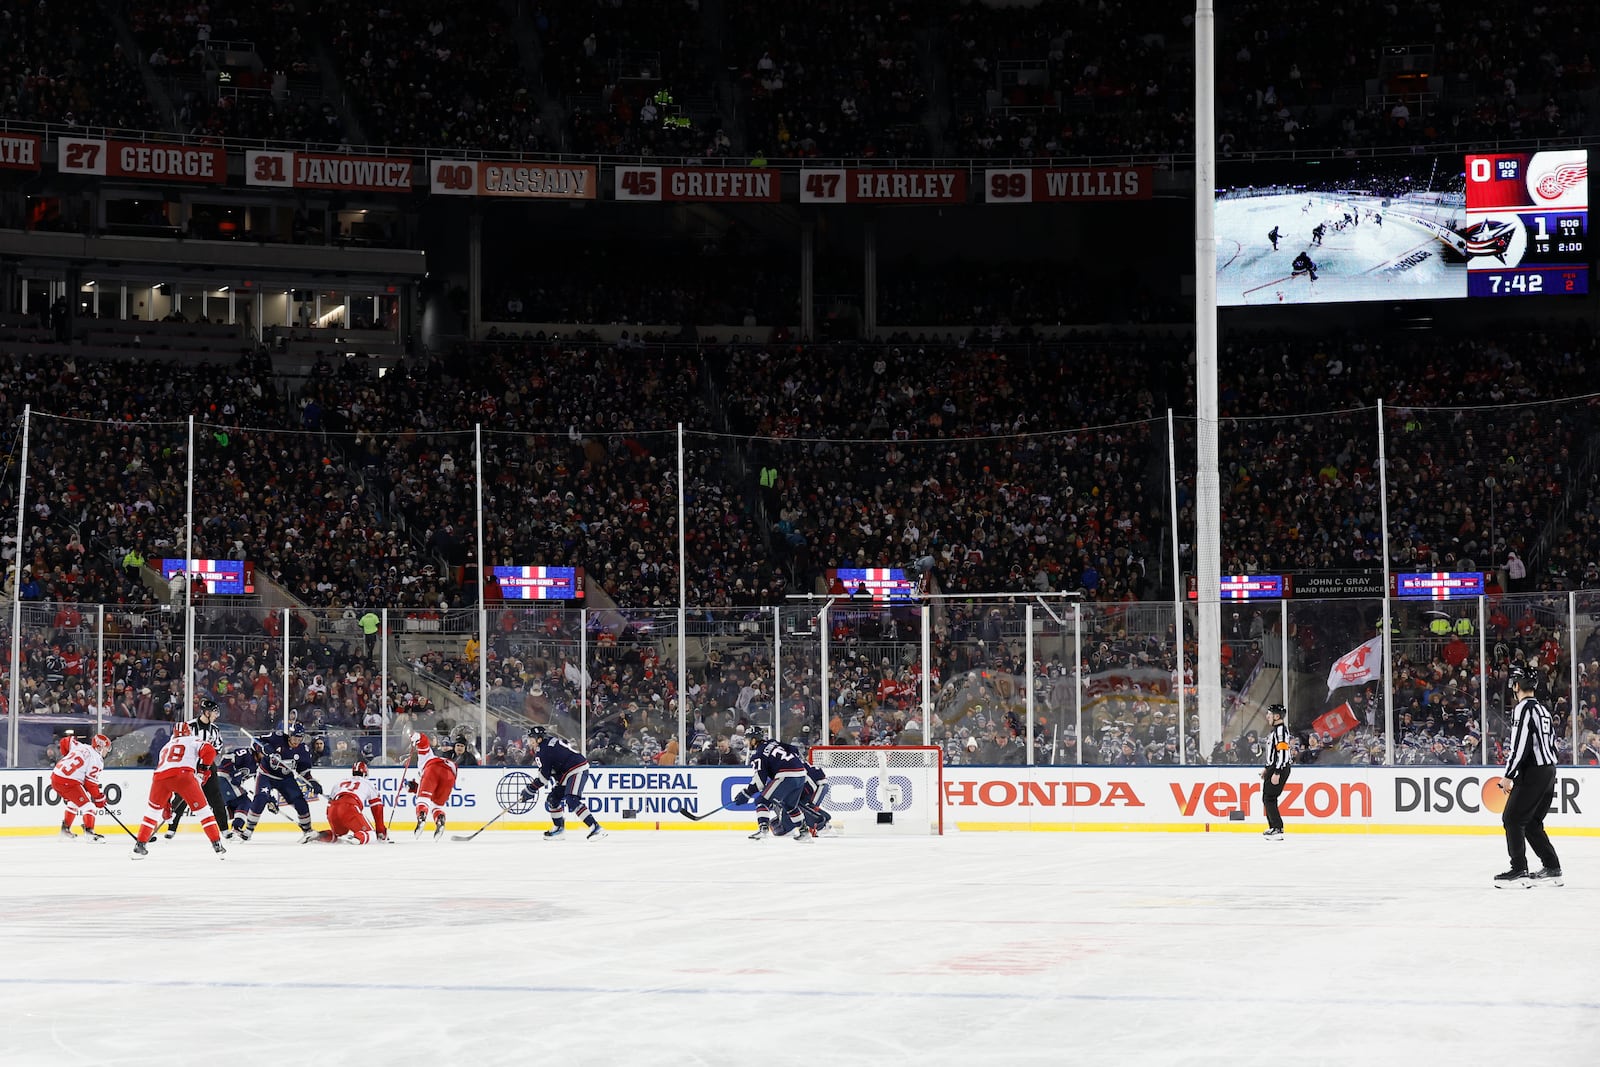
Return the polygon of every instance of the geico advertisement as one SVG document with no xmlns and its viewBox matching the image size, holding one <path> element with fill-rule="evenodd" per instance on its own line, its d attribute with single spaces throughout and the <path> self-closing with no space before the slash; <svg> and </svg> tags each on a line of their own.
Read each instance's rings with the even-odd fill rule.
<svg viewBox="0 0 1600 1067">
<path fill-rule="evenodd" d="M 946 829 L 1062 829 L 1076 824 L 1151 829 L 1195 829 L 1263 819 L 1256 768 L 956 768 L 943 769 L 942 788 Z M 1312 825 L 1497 828 L 1504 798 L 1490 783 L 1498 771 L 1479 768 L 1296 768 L 1279 801 L 1284 818 Z M 590 767 L 583 786 L 587 805 L 608 827 L 650 829 L 723 829 L 755 822 L 755 804 L 735 804 L 734 795 L 749 783 L 749 771 L 735 767 Z M 937 771 L 917 769 L 839 769 L 829 773 L 828 809 L 839 814 L 922 811 L 941 790 Z M 500 826 L 548 825 L 545 790 L 536 805 L 522 799 L 522 789 L 533 779 L 517 768 L 463 768 L 448 804 L 452 828 L 476 828 L 508 807 L 514 812 Z M 0 770 L 0 832 L 53 828 L 62 820 L 62 805 L 46 769 Z M 1600 829 L 1600 768 L 1562 768 L 1551 808 L 1551 830 Z M 109 802 L 127 821 L 143 817 L 149 796 L 151 771 L 109 768 L 101 780 Z M 413 796 L 404 788 L 400 767 L 372 770 L 390 817 L 402 824 L 413 817 Z M 284 817 L 264 814 L 260 828 L 294 829 L 291 809 L 280 804 Z M 312 774 L 324 788 L 333 788 L 343 769 L 317 767 Z M 322 824 L 323 800 L 312 801 L 312 817 Z"/>
</svg>

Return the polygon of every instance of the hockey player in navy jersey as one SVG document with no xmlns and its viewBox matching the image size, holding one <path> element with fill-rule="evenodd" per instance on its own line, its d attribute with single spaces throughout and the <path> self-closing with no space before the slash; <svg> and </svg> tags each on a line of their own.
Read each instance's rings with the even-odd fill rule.
<svg viewBox="0 0 1600 1067">
<path fill-rule="evenodd" d="M 292 723 L 286 730 L 275 732 L 255 742 L 252 748 L 259 770 L 256 793 L 247 810 L 243 828 L 239 836 L 246 840 L 251 837 L 260 818 L 272 799 L 275 790 L 294 808 L 304 841 L 317 837 L 312 829 L 309 805 L 302 785 L 318 792 L 316 782 L 307 776 L 312 760 L 303 729 L 298 723 Z"/>
<path fill-rule="evenodd" d="M 801 807 L 816 835 L 826 833 L 833 817 L 822 806 L 828 791 L 827 775 L 821 769 L 803 757 L 805 764 L 807 777 L 802 790 Z"/>
<path fill-rule="evenodd" d="M 749 764 L 752 771 L 751 783 L 733 797 L 736 804 L 745 805 L 756 799 L 762 806 L 769 806 L 776 814 L 774 832 L 779 837 L 794 835 L 798 839 L 807 840 L 815 836 L 811 821 L 802 806 L 805 785 L 808 779 L 805 761 L 789 747 L 775 740 L 763 740 L 758 733 L 750 737 L 751 753 Z"/>
<path fill-rule="evenodd" d="M 522 790 L 522 800 L 536 801 L 541 790 L 549 788 L 544 807 L 553 821 L 553 828 L 543 834 L 547 838 L 558 838 L 565 834 L 565 811 L 569 811 L 583 820 L 590 828 L 586 837 L 590 839 L 606 837 L 606 832 L 591 813 L 582 796 L 589 765 L 587 759 L 570 742 L 550 734 L 544 726 L 536 725 L 530 729 L 530 738 L 536 745 L 531 755 L 529 769 L 535 780 Z"/>
<path fill-rule="evenodd" d="M 232 837 L 241 830 L 252 799 L 251 785 L 258 770 L 258 765 L 251 747 L 240 747 L 231 750 L 221 757 L 217 766 L 217 775 L 225 807 L 230 819 L 230 829 L 226 835 Z"/>
</svg>

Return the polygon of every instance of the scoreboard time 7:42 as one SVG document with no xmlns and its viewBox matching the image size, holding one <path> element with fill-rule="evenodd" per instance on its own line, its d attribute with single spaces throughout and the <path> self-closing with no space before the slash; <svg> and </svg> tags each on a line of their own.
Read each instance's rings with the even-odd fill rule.
<svg viewBox="0 0 1600 1067">
<path fill-rule="evenodd" d="M 1468 295 L 1475 297 L 1588 293 L 1589 257 L 1587 242 L 1587 151 L 1579 150 L 1471 155 L 1466 157 L 1466 226 L 1459 232 L 1460 251 L 1468 260 Z"/>
</svg>

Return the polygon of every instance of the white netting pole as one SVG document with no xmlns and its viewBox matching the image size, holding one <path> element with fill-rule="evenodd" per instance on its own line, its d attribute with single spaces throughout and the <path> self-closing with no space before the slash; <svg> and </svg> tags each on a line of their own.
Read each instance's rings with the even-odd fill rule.
<svg viewBox="0 0 1600 1067">
<path fill-rule="evenodd" d="M 688 762 L 688 742 L 687 727 L 689 716 L 686 644 L 687 594 L 685 475 L 684 426 L 680 421 L 677 425 L 677 493 L 678 587 L 676 681 L 678 689 L 678 725 L 679 759 L 683 764 Z"/>
<path fill-rule="evenodd" d="M 1481 594 L 1478 598 L 1478 634 L 1480 705 L 1480 756 L 1484 766 L 1489 765 L 1488 709 L 1489 705 L 1488 672 L 1489 668 L 1486 629 L 1486 596 Z"/>
<path fill-rule="evenodd" d="M 931 659 L 931 602 L 924 600 L 921 608 L 920 631 L 921 682 L 920 689 L 920 698 L 922 709 L 922 733 L 925 740 L 932 742 L 931 725 L 932 692 L 931 677 L 933 666 Z"/>
<path fill-rule="evenodd" d="M 380 661 L 380 759 L 385 762 L 389 761 L 390 721 L 394 715 L 390 700 L 390 674 L 388 654 L 389 636 L 389 609 L 383 606 L 380 610 L 380 639 L 379 643 Z"/>
<path fill-rule="evenodd" d="M 1033 608 L 1033 604 L 1025 604 L 1025 651 L 1027 728 L 1026 737 L 1026 764 L 1032 766 L 1035 762 L 1035 729 L 1034 714 L 1035 710 Z"/>
<path fill-rule="evenodd" d="M 184 653 L 185 657 L 183 690 L 185 705 L 183 713 L 175 721 L 188 721 L 195 712 L 194 695 L 195 637 L 192 604 L 192 585 L 195 567 L 193 548 L 194 513 L 193 502 L 195 467 L 195 420 L 192 414 L 188 419 L 185 557 L 184 580 L 184 614 L 185 626 Z"/>
<path fill-rule="evenodd" d="M 1169 492 L 1172 545 L 1171 552 L 1174 582 L 1173 602 L 1175 626 L 1175 656 L 1176 672 L 1174 683 L 1178 728 L 1180 765 L 1186 764 L 1187 719 L 1185 714 L 1184 659 L 1184 585 L 1181 567 L 1180 539 L 1174 419 L 1173 411 L 1169 407 L 1167 420 L 1168 426 Z"/>
<path fill-rule="evenodd" d="M 1377 407 L 1378 430 L 1378 472 L 1380 487 L 1381 548 L 1382 552 L 1383 595 L 1381 616 L 1383 660 L 1381 670 L 1385 727 L 1386 765 L 1393 766 L 1395 761 L 1394 742 L 1394 716 L 1392 675 L 1391 570 L 1391 561 L 1388 540 L 1386 435 L 1385 435 L 1383 402 L 1380 397 Z"/>
<path fill-rule="evenodd" d="M 8 699 L 8 764 L 12 767 L 19 767 L 20 694 L 21 662 L 21 606 L 20 589 L 25 556 L 24 546 L 26 483 L 31 415 L 31 404 L 24 407 L 20 456 L 15 553 L 12 577 L 12 604 L 11 665 Z"/>
<path fill-rule="evenodd" d="M 1076 746 L 1078 764 L 1082 765 L 1085 742 L 1083 727 L 1083 692 L 1085 679 L 1082 669 L 1082 633 L 1081 604 L 1075 601 L 1073 605 L 1074 621 L 1074 664 L 1073 669 Z"/>
<path fill-rule="evenodd" d="M 579 690 L 580 750 L 587 756 L 588 718 L 589 703 L 588 690 L 589 674 L 587 668 L 587 608 L 580 608 L 579 662 Z"/>
<path fill-rule="evenodd" d="M 1577 630 L 1576 615 L 1577 611 L 1576 592 L 1568 590 L 1568 629 L 1567 644 L 1569 664 L 1569 716 L 1572 734 L 1571 763 L 1577 763 L 1580 746 L 1580 727 L 1578 676 L 1577 669 L 1580 647 L 1577 642 Z"/>
<path fill-rule="evenodd" d="M 105 702 L 104 695 L 105 676 L 104 667 L 105 605 L 97 605 L 96 638 L 96 687 L 95 691 L 96 707 L 96 733 L 104 733 L 104 714 Z"/>
<path fill-rule="evenodd" d="M 781 720 L 782 688 L 781 675 L 781 627 L 782 623 L 781 606 L 774 604 L 773 611 L 772 657 L 773 669 L 773 736 L 778 736 Z M 826 723 L 823 723 L 824 730 L 819 734 L 819 743 L 825 745 L 833 743 L 826 731 Z"/>
<path fill-rule="evenodd" d="M 486 603 L 487 567 L 484 551 L 483 458 L 481 422 L 474 426 L 476 517 L 476 553 L 479 612 L 479 723 L 478 744 L 487 750 L 488 708 L 487 690 L 488 686 L 487 660 L 489 653 L 487 607 Z"/>
<path fill-rule="evenodd" d="M 1218 468 L 1218 355 L 1216 288 L 1214 87 L 1215 19 L 1212 0 L 1198 0 L 1195 18 L 1195 213 L 1195 264 L 1197 464 L 1196 471 L 1196 567 L 1199 646 L 1197 672 L 1201 752 L 1210 752 L 1221 734 L 1220 541 L 1220 480 Z"/>
</svg>

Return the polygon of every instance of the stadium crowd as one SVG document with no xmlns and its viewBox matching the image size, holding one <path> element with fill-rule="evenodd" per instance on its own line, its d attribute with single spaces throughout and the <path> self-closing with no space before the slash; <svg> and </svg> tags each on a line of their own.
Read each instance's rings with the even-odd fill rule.
<svg viewBox="0 0 1600 1067">
<path fill-rule="evenodd" d="M 1069 645 L 1035 662 L 1034 759 L 1096 762 L 1251 758 L 1247 731 L 1209 754 L 1174 723 L 1177 658 L 1169 620 L 1138 605 L 1155 595 L 1164 516 L 1162 407 L 1183 397 L 1184 345 L 1115 342 L 1060 348 L 732 345 L 714 352 L 518 340 L 370 376 L 356 363 L 326 364 L 289 393 L 260 356 L 155 373 L 142 361 L 8 362 L 0 376 L 15 436 L 22 403 L 33 404 L 23 601 L 115 604 L 120 630 L 162 652 L 171 683 L 175 595 L 138 564 L 181 552 L 186 416 L 197 416 L 195 555 L 244 559 L 293 595 L 291 701 L 329 730 L 366 727 L 376 660 L 354 637 L 356 616 L 379 605 L 412 620 L 470 612 L 476 602 L 473 425 L 484 425 L 486 552 L 493 561 L 583 566 L 591 577 L 589 686 L 581 684 L 578 617 L 551 607 L 517 608 L 490 589 L 495 631 L 488 648 L 418 655 L 395 707 L 474 704 L 484 655 L 491 704 L 513 721 L 586 722 L 590 738 L 614 760 L 658 760 L 676 737 L 676 670 L 656 659 L 678 596 L 675 425 L 720 410 L 727 431 L 690 430 L 686 438 L 690 626 L 702 645 L 690 678 L 690 751 L 667 758 L 710 758 L 719 738 L 776 714 L 785 734 L 872 743 L 921 741 L 917 608 L 861 601 L 828 574 L 833 567 L 901 567 L 932 592 L 1079 593 L 1097 639 L 1085 643 L 1081 719 Z M 1578 392 L 1593 340 L 1554 331 L 1536 341 L 1547 374 L 1524 376 L 1492 334 L 1434 343 L 1431 363 L 1415 347 L 1265 338 L 1235 340 L 1223 359 L 1225 572 L 1375 567 L 1372 468 L 1377 415 L 1339 407 L 1376 401 L 1381 379 L 1398 450 L 1391 499 L 1474 501 L 1485 466 L 1501 471 L 1492 536 L 1466 510 L 1392 506 L 1398 564 L 1488 569 L 1509 615 L 1490 617 L 1491 674 L 1538 648 L 1568 723 L 1564 607 L 1518 597 L 1600 583 L 1587 531 L 1595 511 L 1587 480 L 1588 404 L 1538 402 Z M 934 608 L 933 737 L 957 760 L 1007 762 L 1026 747 L 1021 609 L 954 603 Z M 1401 750 L 1421 762 L 1482 746 L 1476 643 L 1450 641 L 1408 616 L 1397 653 Z M 261 727 L 283 695 L 259 693 L 256 678 L 282 633 L 276 613 L 238 610 L 197 592 L 194 599 L 233 661 L 201 649 L 198 662 L 232 721 Z M 1375 632 L 1371 616 L 1298 619 L 1290 636 L 1296 666 L 1313 673 Z M 1227 629 L 1226 690 L 1242 696 L 1278 624 L 1255 613 Z M 815 606 L 785 607 L 790 591 L 831 592 L 848 604 L 832 615 L 828 705 L 823 708 Z M 1316 745 L 1319 759 L 1360 759 L 1383 732 L 1368 695 L 1360 729 Z M 82 615 L 63 639 L 29 630 L 28 662 L 84 655 Z M 69 709 L 81 686 L 47 674 L 26 692 L 29 705 Z M 1467 389 L 1522 403 L 1508 421 L 1465 406 Z M 770 626 L 812 636 L 773 671 Z M 1286 345 L 1319 371 L 1291 385 Z M 1571 489 L 1571 523 L 1561 528 L 1550 495 Z M 1285 420 L 1280 412 L 1325 405 L 1339 415 Z M 1526 574 L 1548 540 L 1557 565 Z M 1238 524 L 1267 498 L 1274 520 Z M 150 685 L 157 716 L 177 695 Z M 1594 694 L 1584 691 L 1582 729 L 1592 729 Z M 445 631 L 462 643 L 476 628 L 471 621 Z M 1193 683 L 1192 634 L 1182 672 Z"/>
</svg>

